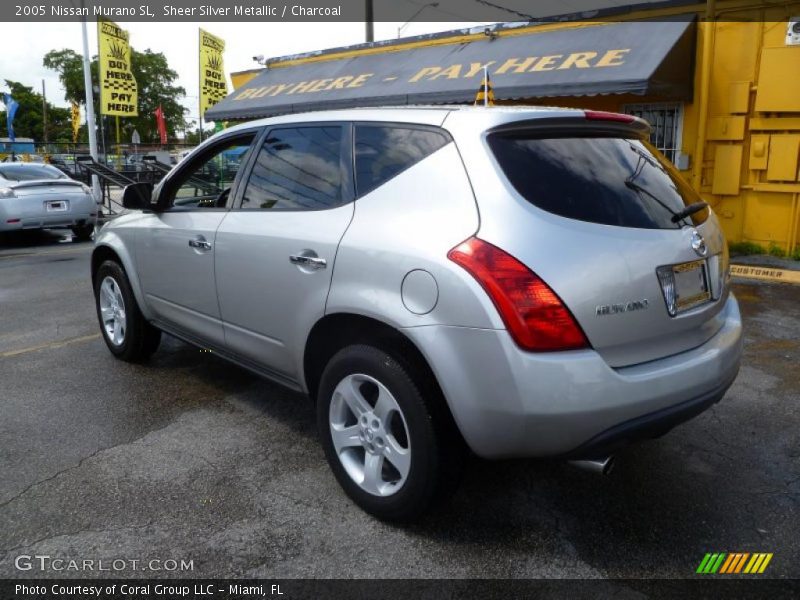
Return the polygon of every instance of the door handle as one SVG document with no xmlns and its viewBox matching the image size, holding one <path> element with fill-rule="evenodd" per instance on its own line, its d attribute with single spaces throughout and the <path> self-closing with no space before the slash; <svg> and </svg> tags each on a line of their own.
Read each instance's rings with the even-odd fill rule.
<svg viewBox="0 0 800 600">
<path fill-rule="evenodd" d="M 313 269 L 324 269 L 327 265 L 327 261 L 322 258 L 312 256 L 298 255 L 290 255 L 289 259 L 292 264 Z"/>
<path fill-rule="evenodd" d="M 209 250 L 212 248 L 212 244 L 206 240 L 198 239 L 191 239 L 188 243 L 189 246 L 200 250 Z"/>
</svg>

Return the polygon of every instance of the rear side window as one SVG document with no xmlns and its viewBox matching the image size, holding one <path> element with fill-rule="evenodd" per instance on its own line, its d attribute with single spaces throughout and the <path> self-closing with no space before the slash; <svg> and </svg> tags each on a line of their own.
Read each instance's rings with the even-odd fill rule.
<svg viewBox="0 0 800 600">
<path fill-rule="evenodd" d="M 341 160 L 342 126 L 310 126 L 271 130 L 256 159 L 243 196 L 241 208 L 249 209 L 315 210 L 332 208 L 342 204 L 342 164 Z"/>
<path fill-rule="evenodd" d="M 442 131 L 424 128 L 417 128 L 389 125 L 376 125 L 366 124 L 355 126 L 355 162 L 357 191 L 359 196 L 365 195 L 444 146 L 450 141 L 450 137 Z"/>
<path fill-rule="evenodd" d="M 518 193 L 537 207 L 560 216 L 599 224 L 652 229 L 674 229 L 689 224 L 699 224 L 708 217 L 709 211 L 705 209 L 677 222 L 671 219 L 689 204 L 700 202 L 700 198 L 671 165 L 649 143 L 634 139 L 606 137 L 582 137 L 538 138 L 523 134 L 496 134 L 489 137 L 489 145 L 505 174 Z"/>
</svg>

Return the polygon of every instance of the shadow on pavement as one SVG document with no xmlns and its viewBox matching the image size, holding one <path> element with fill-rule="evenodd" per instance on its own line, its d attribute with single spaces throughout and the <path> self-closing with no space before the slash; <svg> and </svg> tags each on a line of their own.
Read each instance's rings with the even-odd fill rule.
<svg viewBox="0 0 800 600">
<path fill-rule="evenodd" d="M 73 235 L 69 229 L 46 229 L 42 230 L 29 230 L 0 233 L 0 250 L 5 249 L 24 249 L 55 246 L 61 244 L 67 244 L 80 243 Z"/>
</svg>

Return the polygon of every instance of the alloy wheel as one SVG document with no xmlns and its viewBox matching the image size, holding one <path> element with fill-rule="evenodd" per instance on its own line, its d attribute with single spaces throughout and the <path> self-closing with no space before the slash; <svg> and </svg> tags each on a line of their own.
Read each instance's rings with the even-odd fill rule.
<svg viewBox="0 0 800 600">
<path fill-rule="evenodd" d="M 329 412 L 329 426 L 334 449 L 345 471 L 360 488 L 371 494 L 383 497 L 393 495 L 401 489 L 409 474 L 411 465 L 411 453 L 410 438 L 406 419 L 396 399 L 384 385 L 374 378 L 364 374 L 352 374 L 341 380 L 334 390 Z"/>
<path fill-rule="evenodd" d="M 108 276 L 103 279 L 100 287 L 99 300 L 100 312 L 105 334 L 111 343 L 117 346 L 124 344 L 127 324 L 126 314 L 124 301 L 120 287 L 113 277 Z"/>
</svg>

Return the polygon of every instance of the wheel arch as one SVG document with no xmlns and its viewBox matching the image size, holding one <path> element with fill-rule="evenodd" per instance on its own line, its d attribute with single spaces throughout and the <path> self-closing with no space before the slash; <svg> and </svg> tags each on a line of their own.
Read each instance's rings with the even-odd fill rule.
<svg viewBox="0 0 800 600">
<path fill-rule="evenodd" d="M 429 387 L 428 392 L 436 399 L 436 403 L 447 412 L 448 420 L 452 421 L 452 415 L 434 373 L 423 354 L 412 340 L 395 327 L 372 317 L 353 313 L 334 313 L 323 316 L 312 328 L 306 340 L 303 363 L 304 382 L 311 399 L 316 402 L 317 393 L 322 374 L 327 363 L 334 354 L 346 346 L 362 343 L 376 346 L 390 353 L 398 360 L 404 363 L 411 369 L 421 372 Z"/>
<path fill-rule="evenodd" d="M 104 242 L 97 243 L 92 253 L 90 267 L 93 288 L 96 283 L 96 275 L 99 268 L 106 260 L 111 260 L 117 262 L 121 266 L 127 277 L 139 309 L 147 320 L 150 320 L 150 314 L 139 285 L 139 280 L 130 256 L 125 248 L 119 240 L 117 244 L 112 244 Z"/>
<path fill-rule="evenodd" d="M 109 246 L 103 245 L 96 247 L 93 251 L 91 257 L 91 271 L 92 283 L 95 284 L 97 272 L 101 264 L 107 260 L 111 260 L 119 263 L 125 270 L 125 267 L 121 258 L 117 252 Z"/>
</svg>

